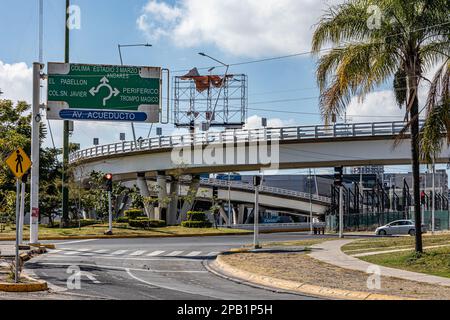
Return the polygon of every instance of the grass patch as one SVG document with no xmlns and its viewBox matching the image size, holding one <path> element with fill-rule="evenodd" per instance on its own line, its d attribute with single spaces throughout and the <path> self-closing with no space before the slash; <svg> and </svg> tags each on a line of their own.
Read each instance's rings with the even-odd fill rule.
<svg viewBox="0 0 450 320">
<path fill-rule="evenodd" d="M 307 247 L 327 241 L 336 240 L 340 240 L 337 238 L 318 238 L 316 239 L 295 240 L 291 241 L 275 241 L 261 242 L 260 245 L 262 248 L 281 247 L 288 247 L 292 246 L 293 247 L 300 246 Z M 253 247 L 252 243 L 244 246 L 244 248 L 251 247 Z M 309 250 L 311 250 L 308 248 L 304 248 Z"/>
<path fill-rule="evenodd" d="M 357 253 L 374 251 L 395 249 L 397 248 L 401 249 L 408 248 L 414 248 L 415 238 L 408 236 L 403 237 L 384 238 L 372 239 L 365 239 L 356 241 L 346 245 L 342 247 L 342 251 L 348 253 Z M 450 243 L 450 233 L 446 233 L 444 234 L 434 235 L 428 234 L 424 234 L 423 239 L 423 246 L 444 245 Z"/>
<path fill-rule="evenodd" d="M 382 254 L 363 257 L 360 258 L 367 262 L 400 269 L 416 272 L 425 273 L 427 274 L 450 278 L 450 247 L 438 248 L 425 250 L 423 254 L 417 254 L 414 252 L 399 252 L 386 254 Z"/>
<path fill-rule="evenodd" d="M 216 235 L 234 233 L 245 234 L 249 234 L 252 232 L 245 230 L 222 228 L 205 228 L 201 229 L 185 228 L 178 226 L 174 226 L 154 228 L 150 228 L 145 230 L 136 228 L 128 227 L 127 224 L 119 223 L 117 224 L 113 224 L 113 232 L 115 236 L 170 236 L 179 235 L 218 234 Z M 60 228 L 49 228 L 41 226 L 39 228 L 39 238 L 51 237 L 92 236 L 102 236 L 108 227 L 108 224 L 98 224 L 79 228 L 72 228 L 68 229 Z M 11 227 L 7 227 L 5 231 L 0 233 L 0 240 L 10 239 L 15 237 L 15 232 Z M 29 237 L 29 228 L 27 225 L 24 229 L 24 238 Z"/>
</svg>

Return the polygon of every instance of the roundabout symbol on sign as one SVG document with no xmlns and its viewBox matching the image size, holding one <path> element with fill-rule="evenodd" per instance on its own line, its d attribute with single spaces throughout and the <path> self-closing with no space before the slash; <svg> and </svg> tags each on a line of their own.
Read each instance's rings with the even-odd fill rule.
<svg viewBox="0 0 450 320">
<path fill-rule="evenodd" d="M 114 97 L 120 94 L 120 91 L 116 88 L 112 88 L 111 85 L 107 84 L 109 83 L 109 80 L 105 77 L 104 77 L 100 80 L 100 84 L 96 87 L 92 87 L 89 91 L 92 96 L 94 96 L 99 92 L 102 87 L 106 87 L 110 90 L 110 94 L 106 97 L 103 100 L 103 106 L 106 106 L 106 102 L 114 96 Z"/>
</svg>

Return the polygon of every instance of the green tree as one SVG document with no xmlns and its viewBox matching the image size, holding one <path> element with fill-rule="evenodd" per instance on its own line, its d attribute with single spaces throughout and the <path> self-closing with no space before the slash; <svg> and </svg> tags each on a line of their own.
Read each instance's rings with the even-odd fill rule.
<svg viewBox="0 0 450 320">
<path fill-rule="evenodd" d="M 331 44 L 333 48 L 318 58 L 317 77 L 320 90 L 320 107 L 326 123 L 335 115 L 342 115 L 351 98 L 356 95 L 362 97 L 388 81 L 393 79 L 398 104 L 406 108 L 409 118 L 408 126 L 411 131 L 411 145 L 416 233 L 416 252 L 423 252 L 422 247 L 419 168 L 419 108 L 418 87 L 424 79 L 423 73 L 431 70 L 438 62 L 447 60 L 450 52 L 449 39 L 450 23 L 448 19 L 449 1 L 445 0 L 350 0 L 342 4 L 330 7 L 320 20 L 313 35 L 312 49 L 318 56 L 326 45 Z"/>
<path fill-rule="evenodd" d="M 10 220 L 14 220 L 15 210 L 15 178 L 4 163 L 4 159 L 19 147 L 23 148 L 26 153 L 30 155 L 31 147 L 31 123 L 30 106 L 24 102 L 19 102 L 15 105 L 9 100 L 0 100 L 0 152 L 2 163 L 0 167 L 0 215 L 5 216 L 9 216 Z M 51 219 L 58 211 L 60 207 L 60 197 L 58 183 L 61 165 L 58 159 L 59 150 L 45 148 L 41 148 L 40 153 L 40 211 L 42 216 L 46 216 Z M 41 124 L 40 131 L 40 142 L 42 143 L 47 133 L 45 125 Z M 27 195 L 25 208 L 29 208 L 29 195 Z"/>
<path fill-rule="evenodd" d="M 447 133 L 447 138 L 446 143 L 450 146 L 450 59 L 447 59 L 437 72 L 431 83 L 430 89 L 426 104 L 427 114 L 427 119 L 423 128 L 421 140 L 421 157 L 429 163 L 433 162 L 436 155 L 440 153 L 444 144 L 444 140 L 442 136 L 443 131 Z"/>
<path fill-rule="evenodd" d="M 0 155 L 1 159 L 0 170 L 0 215 L 8 218 L 13 221 L 15 213 L 15 178 L 8 167 L 5 163 L 6 158 L 19 147 L 29 154 L 30 150 L 30 142 L 29 137 L 31 133 L 31 127 L 30 125 L 31 117 L 26 114 L 31 107 L 24 102 L 18 102 L 15 106 L 11 100 L 0 100 Z"/>
</svg>

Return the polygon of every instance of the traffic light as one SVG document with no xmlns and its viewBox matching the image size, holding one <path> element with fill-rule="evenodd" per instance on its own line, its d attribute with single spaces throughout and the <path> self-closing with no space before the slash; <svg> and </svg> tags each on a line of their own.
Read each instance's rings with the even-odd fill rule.
<svg viewBox="0 0 450 320">
<path fill-rule="evenodd" d="M 260 186 L 261 184 L 261 180 L 262 180 L 260 176 L 254 176 L 253 179 L 253 184 L 256 188 L 256 186 Z"/>
<path fill-rule="evenodd" d="M 341 186 L 343 182 L 343 166 L 339 166 L 341 167 L 335 167 L 334 170 L 334 185 L 337 186 Z"/>
<path fill-rule="evenodd" d="M 218 197 L 218 188 L 217 186 L 213 186 L 213 198 L 217 199 Z"/>
<path fill-rule="evenodd" d="M 424 191 L 422 191 L 420 195 L 420 199 L 421 205 L 425 205 L 426 201 L 426 196 Z"/>
<path fill-rule="evenodd" d="M 112 186 L 113 188 L 112 179 L 113 177 L 111 173 L 109 173 L 104 176 L 106 191 L 108 192 L 112 192 Z"/>
</svg>

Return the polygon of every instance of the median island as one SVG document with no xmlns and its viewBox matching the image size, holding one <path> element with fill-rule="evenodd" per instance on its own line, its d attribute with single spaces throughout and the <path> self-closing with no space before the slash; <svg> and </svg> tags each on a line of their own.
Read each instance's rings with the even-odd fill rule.
<svg viewBox="0 0 450 320">
<path fill-rule="evenodd" d="M 381 276 L 380 289 L 368 289 L 368 282 L 370 274 L 359 271 L 341 268 L 315 259 L 308 254 L 317 250 L 309 247 L 327 241 L 326 239 L 276 243 L 264 243 L 262 252 L 241 251 L 219 256 L 220 264 L 231 268 L 217 269 L 224 271 L 228 270 L 234 272 L 226 275 L 262 285 L 279 288 L 309 295 L 334 299 L 421 299 L 450 299 L 450 287 L 446 287 L 389 277 Z M 289 252 L 289 247 L 304 248 Z M 266 251 L 273 248 L 273 252 Z"/>
</svg>

